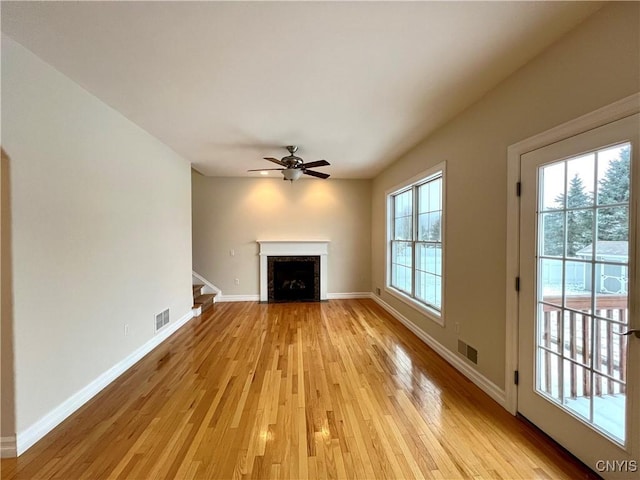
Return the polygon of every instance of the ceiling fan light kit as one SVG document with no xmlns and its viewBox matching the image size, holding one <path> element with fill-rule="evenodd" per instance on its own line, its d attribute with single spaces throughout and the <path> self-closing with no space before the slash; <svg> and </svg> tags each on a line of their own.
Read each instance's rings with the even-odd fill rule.
<svg viewBox="0 0 640 480">
<path fill-rule="evenodd" d="M 324 166 L 328 166 L 331 164 L 325 160 L 320 160 L 308 163 L 304 163 L 303 159 L 295 155 L 298 148 L 297 146 L 288 146 L 285 148 L 289 151 L 289 155 L 279 160 L 272 157 L 264 157 L 264 159 L 277 164 L 285 168 L 247 170 L 250 172 L 259 171 L 262 173 L 266 170 L 278 170 L 282 172 L 284 181 L 288 180 L 292 182 L 299 179 L 304 174 L 323 179 L 327 178 L 331 175 L 308 169 L 311 168 Z"/>
<path fill-rule="evenodd" d="M 302 176 L 303 172 L 301 169 L 295 168 L 288 168 L 283 170 L 282 171 L 283 177 L 284 180 L 288 180 L 292 182 L 298 179 Z"/>
</svg>

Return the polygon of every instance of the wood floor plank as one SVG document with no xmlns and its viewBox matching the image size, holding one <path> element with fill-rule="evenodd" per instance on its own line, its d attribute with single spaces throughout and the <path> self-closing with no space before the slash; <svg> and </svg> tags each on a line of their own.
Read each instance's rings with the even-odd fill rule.
<svg viewBox="0 0 640 480">
<path fill-rule="evenodd" d="M 221 303 L 192 321 L 119 378 L 18 459 L 2 459 L 2 480 L 60 479 L 64 480 L 95 479 L 364 479 L 547 478 L 562 479 L 597 478 L 593 473 L 560 449 L 529 424 L 510 415 L 371 300 L 333 300 L 328 302 L 289 304 Z"/>
</svg>

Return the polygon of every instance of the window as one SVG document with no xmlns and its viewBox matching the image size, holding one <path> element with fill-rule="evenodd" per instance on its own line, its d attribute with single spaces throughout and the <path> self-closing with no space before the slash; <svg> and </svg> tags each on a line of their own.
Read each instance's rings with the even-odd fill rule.
<svg viewBox="0 0 640 480">
<path fill-rule="evenodd" d="M 443 269 L 444 163 L 436 167 L 388 193 L 387 198 L 388 204 L 387 217 L 389 222 L 388 231 L 388 261 L 387 290 L 402 299 L 426 313 L 442 324 L 443 282 Z"/>
</svg>

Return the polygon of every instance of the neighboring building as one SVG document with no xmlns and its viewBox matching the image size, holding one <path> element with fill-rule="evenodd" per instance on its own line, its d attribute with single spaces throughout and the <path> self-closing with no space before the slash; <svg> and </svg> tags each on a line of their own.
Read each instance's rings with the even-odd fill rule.
<svg viewBox="0 0 640 480">
<path fill-rule="evenodd" d="M 628 292 L 628 241 L 600 241 L 596 243 L 596 262 L 604 262 L 602 263 L 596 263 L 594 277 L 597 283 L 596 288 L 598 292 L 606 294 L 613 294 L 626 295 Z M 593 255 L 593 243 L 576 252 L 576 256 L 585 260 L 591 260 Z M 587 289 L 591 288 L 590 275 L 585 271 L 585 285 Z"/>
</svg>

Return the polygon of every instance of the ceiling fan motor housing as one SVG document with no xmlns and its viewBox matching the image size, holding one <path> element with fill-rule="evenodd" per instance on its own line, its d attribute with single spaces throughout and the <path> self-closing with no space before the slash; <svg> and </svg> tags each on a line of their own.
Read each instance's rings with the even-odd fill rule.
<svg viewBox="0 0 640 480">
<path fill-rule="evenodd" d="M 293 155 L 283 157 L 282 160 L 289 168 L 296 168 L 300 165 L 302 165 L 303 161 L 301 158 Z"/>
</svg>

